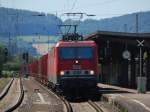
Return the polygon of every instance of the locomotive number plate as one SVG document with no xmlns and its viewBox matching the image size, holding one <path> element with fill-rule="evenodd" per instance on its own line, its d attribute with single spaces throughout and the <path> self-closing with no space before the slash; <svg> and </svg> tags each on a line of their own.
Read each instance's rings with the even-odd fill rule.
<svg viewBox="0 0 150 112">
<path fill-rule="evenodd" d="M 73 65 L 73 69 L 81 69 L 81 66 L 79 65 Z"/>
<path fill-rule="evenodd" d="M 82 74 L 81 73 L 81 71 L 73 71 L 73 74 L 78 75 Z"/>
</svg>

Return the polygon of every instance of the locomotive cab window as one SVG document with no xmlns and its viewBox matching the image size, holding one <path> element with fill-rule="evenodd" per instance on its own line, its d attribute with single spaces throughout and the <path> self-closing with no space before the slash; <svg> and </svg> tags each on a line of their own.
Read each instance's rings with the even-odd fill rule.
<svg viewBox="0 0 150 112">
<path fill-rule="evenodd" d="M 64 48 L 59 48 L 59 58 L 62 59 L 92 59 L 94 54 L 94 49 L 90 47 L 62 47 Z"/>
</svg>

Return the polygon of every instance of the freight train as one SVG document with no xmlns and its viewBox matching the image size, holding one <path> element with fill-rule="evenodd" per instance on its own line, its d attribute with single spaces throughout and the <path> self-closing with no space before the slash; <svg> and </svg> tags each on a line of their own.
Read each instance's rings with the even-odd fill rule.
<svg viewBox="0 0 150 112">
<path fill-rule="evenodd" d="M 44 55 L 39 59 L 28 65 L 28 70 L 30 75 L 34 77 L 43 84 L 49 86 L 53 88 L 58 89 L 58 88 L 62 90 L 68 89 L 81 88 L 79 89 L 85 88 L 87 89 L 96 88 L 97 86 L 99 72 L 98 65 L 98 60 L 97 47 L 94 41 L 59 41 L 51 50 L 51 51 Z"/>
</svg>

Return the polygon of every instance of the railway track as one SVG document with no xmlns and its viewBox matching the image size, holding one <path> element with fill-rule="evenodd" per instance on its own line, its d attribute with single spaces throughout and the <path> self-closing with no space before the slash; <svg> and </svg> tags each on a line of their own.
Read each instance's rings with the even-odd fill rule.
<svg viewBox="0 0 150 112">
<path fill-rule="evenodd" d="M 9 88 L 5 90 L 8 92 L 4 94 L 6 95 L 0 100 L 0 111 L 7 112 L 11 112 L 18 108 L 19 106 L 22 102 L 24 94 L 22 82 L 20 77 L 18 80 L 18 78 L 14 78 L 8 87 Z"/>
<path fill-rule="evenodd" d="M 88 102 L 96 111 L 97 112 L 104 112 L 100 106 L 99 106 L 94 102 L 90 100 Z"/>
<path fill-rule="evenodd" d="M 67 112 L 77 112 L 75 111 L 80 112 L 73 108 L 73 106 L 74 104 L 65 99 L 63 96 L 59 95 L 52 91 L 48 91 L 51 92 L 56 95 L 58 95 L 56 96 L 60 98 L 58 99 L 61 99 L 64 103 L 66 107 Z M 83 106 L 80 104 L 85 104 L 87 106 L 89 106 L 90 105 L 93 109 L 91 109 L 91 112 L 93 112 L 93 110 L 94 108 L 95 112 L 104 112 L 100 106 L 99 106 L 94 102 L 90 100 L 86 102 L 86 103 L 87 104 L 81 102 L 75 105 L 78 105 Z M 89 109 L 88 111 L 90 112 Z M 81 110 L 81 112 L 82 112 L 82 111 Z"/>
<path fill-rule="evenodd" d="M 52 94 L 62 101 L 65 106 L 65 112 L 84 112 L 82 111 L 87 112 L 104 112 L 102 108 L 96 103 L 91 100 L 90 100 L 83 102 L 82 101 L 78 103 L 74 103 L 69 101 L 62 95 L 58 94 L 52 90 L 44 86 L 39 83 L 38 84 L 50 94 Z"/>
<path fill-rule="evenodd" d="M 104 111 L 101 106 L 98 106 L 98 104 L 90 100 L 88 101 L 77 101 L 73 102 L 71 101 L 70 103 L 73 109 L 73 112 L 104 112 Z"/>
<path fill-rule="evenodd" d="M 42 85 L 40 84 L 45 90 L 46 88 L 46 92 L 47 91 L 51 94 L 57 95 L 56 96 L 60 99 L 61 99 L 64 104 L 65 104 L 66 110 L 68 112 L 79 112 L 81 111 L 76 109 L 78 108 L 74 109 L 76 108 L 73 108 L 73 105 L 79 105 L 75 107 L 78 107 L 83 105 L 90 106 L 94 109 L 90 109 L 92 110 L 90 111 L 93 112 L 93 110 L 95 110 L 95 112 L 104 112 L 101 108 L 100 106 L 99 106 L 94 102 L 90 100 L 86 102 L 82 103 L 84 102 L 82 102 L 75 104 L 65 99 L 64 96 L 60 95 L 56 93 L 52 90 L 50 90 Z M 83 111 L 82 109 L 81 112 Z M 89 109 L 88 111 L 90 112 Z M 82 106 L 81 108 L 83 108 Z"/>
<path fill-rule="evenodd" d="M 47 88 L 40 84 L 39 85 L 49 93 L 54 95 L 64 103 L 66 110 L 65 108 L 66 112 L 73 112 L 72 106 L 71 106 L 70 102 L 69 102 L 62 96 Z"/>
<path fill-rule="evenodd" d="M 71 105 L 64 97 L 60 96 L 59 95 L 60 98 L 64 103 L 66 107 L 67 111 L 68 112 L 73 112 L 72 106 Z"/>
<path fill-rule="evenodd" d="M 9 90 L 14 80 L 14 78 L 12 79 L 11 80 L 6 86 L 0 95 L 0 100 L 1 100 L 5 97 Z"/>
<path fill-rule="evenodd" d="M 71 106 L 70 102 L 69 102 L 62 96 L 58 94 L 57 94 L 51 90 L 51 91 L 44 87 L 48 92 L 54 94 L 56 97 L 57 95 L 57 99 L 58 97 L 64 104 L 66 108 L 66 111 L 69 112 L 73 112 L 72 106 Z"/>
</svg>

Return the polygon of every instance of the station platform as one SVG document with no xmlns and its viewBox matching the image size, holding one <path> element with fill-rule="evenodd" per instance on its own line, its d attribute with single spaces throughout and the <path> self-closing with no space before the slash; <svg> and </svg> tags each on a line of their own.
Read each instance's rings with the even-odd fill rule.
<svg viewBox="0 0 150 112">
<path fill-rule="evenodd" d="M 100 88 L 99 90 L 102 95 L 102 100 L 106 101 L 111 104 L 111 105 L 120 109 L 121 111 L 126 112 L 150 112 L 150 91 L 148 91 L 144 94 L 138 93 L 138 91 L 134 89 L 123 88 L 115 86 L 108 85 L 99 83 L 98 86 Z"/>
</svg>

